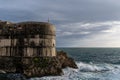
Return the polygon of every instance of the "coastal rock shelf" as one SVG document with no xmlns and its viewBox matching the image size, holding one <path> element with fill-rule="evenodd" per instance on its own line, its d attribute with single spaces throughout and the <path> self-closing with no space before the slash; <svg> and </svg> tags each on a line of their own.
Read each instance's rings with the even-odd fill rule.
<svg viewBox="0 0 120 80">
<path fill-rule="evenodd" d="M 0 65 L 1 73 L 3 72 L 1 71 L 8 73 L 17 73 L 17 72 L 19 68 L 19 73 L 21 69 L 22 74 L 24 75 L 28 78 L 33 77 L 37 77 L 48 76 L 53 75 L 51 76 L 61 75 L 63 74 L 62 69 L 68 67 L 74 68 L 78 68 L 73 59 L 68 57 L 67 55 L 68 54 L 62 51 L 59 52 L 57 52 L 57 56 L 55 57 L 41 57 L 27 58 L 23 59 L 23 61 L 21 62 L 23 62 L 21 66 L 20 64 L 22 63 L 16 62 L 15 63 L 15 59 L 11 58 L 3 57 L 5 58 L 1 57 L 0 60 L 0 64 L 3 64 L 1 65 Z"/>
</svg>

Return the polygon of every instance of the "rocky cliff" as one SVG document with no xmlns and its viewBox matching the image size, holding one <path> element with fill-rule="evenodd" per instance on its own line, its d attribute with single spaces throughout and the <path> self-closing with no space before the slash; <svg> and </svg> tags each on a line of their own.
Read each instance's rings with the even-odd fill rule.
<svg viewBox="0 0 120 80">
<path fill-rule="evenodd" d="M 61 75 L 63 74 L 62 69 L 67 67 L 76 68 L 77 68 L 77 66 L 72 58 L 68 57 L 66 52 L 60 51 L 61 52 L 57 52 L 57 56 L 55 57 L 38 57 L 30 58 L 26 58 L 22 60 L 22 64 L 21 66 L 21 62 L 16 61 L 12 58 L 0 58 L 0 69 L 2 74 L 3 70 L 5 75 L 5 71 L 7 73 L 21 73 L 25 75 L 25 76 L 29 78 L 32 77 L 37 77 L 48 76 L 53 75 L 51 76 Z M 19 64 L 16 64 L 17 63 Z M 21 70 L 23 71 L 20 71 Z"/>
<path fill-rule="evenodd" d="M 55 57 L 49 58 L 51 57 L 47 58 L 40 58 L 38 57 L 34 58 L 31 62 L 33 63 L 30 65 L 26 66 L 26 68 L 24 68 L 24 74 L 28 77 L 33 77 L 40 76 L 38 77 L 44 76 L 48 76 L 52 75 L 53 76 L 58 75 L 62 75 L 63 74 L 62 69 L 68 67 L 74 68 L 78 68 L 73 59 L 68 57 L 67 55 L 68 54 L 62 51 L 58 52 L 57 53 L 57 57 Z"/>
</svg>

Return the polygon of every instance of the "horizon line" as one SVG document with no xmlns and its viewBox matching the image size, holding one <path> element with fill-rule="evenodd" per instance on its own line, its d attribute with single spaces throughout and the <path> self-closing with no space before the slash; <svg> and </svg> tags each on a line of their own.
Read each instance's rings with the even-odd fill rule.
<svg viewBox="0 0 120 80">
<path fill-rule="evenodd" d="M 120 48 L 120 47 L 55 47 L 58 48 Z"/>
</svg>

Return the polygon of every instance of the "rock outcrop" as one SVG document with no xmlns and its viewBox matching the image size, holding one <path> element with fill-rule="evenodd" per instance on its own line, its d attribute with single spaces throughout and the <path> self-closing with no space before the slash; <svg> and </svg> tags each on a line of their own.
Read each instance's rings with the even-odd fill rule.
<svg viewBox="0 0 120 80">
<path fill-rule="evenodd" d="M 63 51 L 59 51 L 61 52 L 57 52 L 57 58 L 60 62 L 60 63 L 62 66 L 62 68 L 70 67 L 73 68 L 78 68 L 76 64 L 75 63 L 73 58 L 68 57 L 67 53 Z"/>
<path fill-rule="evenodd" d="M 22 60 L 22 64 L 20 68 L 20 66 L 18 67 L 16 67 L 15 60 L 14 60 L 11 58 L 0 58 L 0 70 L 5 71 L 7 73 L 12 73 L 10 72 L 14 73 L 23 72 L 22 74 L 29 78 L 32 77 L 38 77 L 47 76 L 51 76 L 62 75 L 63 73 L 62 69 L 68 67 L 74 68 L 78 68 L 73 59 L 67 56 L 67 53 L 66 53 L 62 51 L 58 52 L 57 51 L 57 56 L 55 57 L 40 57 L 26 58 Z M 24 70 L 22 71 L 16 71 L 18 70 Z M 21 68 L 23 69 L 20 69 Z"/>
<path fill-rule="evenodd" d="M 24 74 L 28 77 L 33 77 L 40 76 L 38 77 L 44 76 L 48 76 L 53 75 L 51 76 L 62 75 L 63 74 L 62 69 L 68 67 L 74 68 L 78 68 L 73 59 L 68 57 L 67 55 L 68 54 L 62 51 L 59 52 L 57 52 L 57 56 L 56 57 L 52 57 L 51 59 L 51 57 L 41 58 L 37 57 L 35 58 L 31 61 L 33 63 L 30 65 L 26 66 L 26 68 L 24 68 Z"/>
</svg>

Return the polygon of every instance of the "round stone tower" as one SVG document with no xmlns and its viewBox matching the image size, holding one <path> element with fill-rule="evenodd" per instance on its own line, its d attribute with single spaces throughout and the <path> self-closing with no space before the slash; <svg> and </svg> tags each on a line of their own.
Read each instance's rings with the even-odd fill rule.
<svg viewBox="0 0 120 80">
<path fill-rule="evenodd" d="M 18 51 L 21 49 L 17 48 L 19 49 L 15 51 L 21 52 L 22 56 L 27 56 L 25 57 L 34 56 L 38 56 L 45 57 L 43 56 L 50 57 L 56 56 L 56 47 L 55 49 L 56 44 L 55 35 L 56 37 L 55 30 L 55 26 L 52 24 L 45 22 L 20 22 L 22 23 L 17 23 L 16 26 L 15 35 L 18 35 L 14 38 L 18 39 L 16 41 L 16 46 L 20 47 L 20 48 L 22 47 L 21 51 Z M 19 52 L 18 54 L 20 54 Z"/>
</svg>

